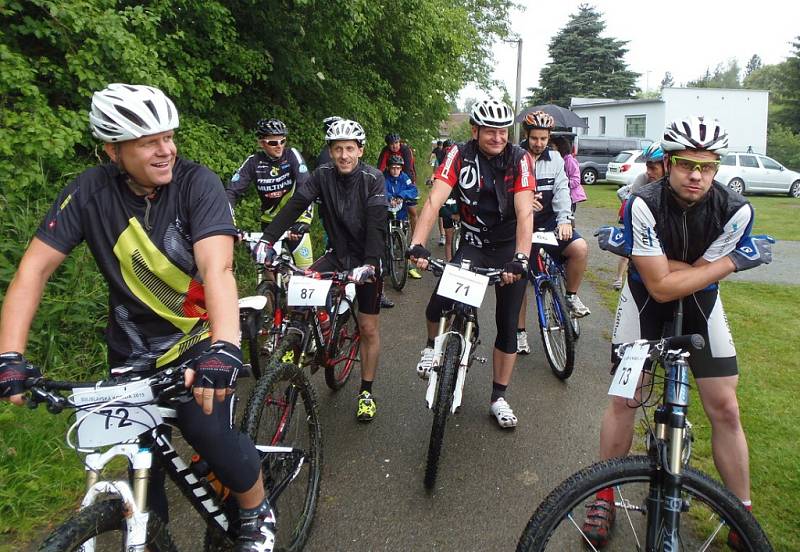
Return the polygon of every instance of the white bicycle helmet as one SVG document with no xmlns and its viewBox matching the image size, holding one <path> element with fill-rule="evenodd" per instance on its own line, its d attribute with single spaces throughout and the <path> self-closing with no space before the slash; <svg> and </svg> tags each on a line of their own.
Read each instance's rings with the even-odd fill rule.
<svg viewBox="0 0 800 552">
<path fill-rule="evenodd" d="M 173 102 L 160 90 L 150 86 L 113 83 L 102 90 L 94 93 L 89 115 L 90 125 L 94 136 L 106 142 L 121 142 L 176 129 L 179 125 L 178 113 Z"/>
<path fill-rule="evenodd" d="M 494 100 L 482 100 L 475 103 L 472 108 L 470 119 L 470 123 L 474 125 L 496 128 L 505 128 L 513 125 L 514 114 L 512 109 L 504 103 Z"/>
<path fill-rule="evenodd" d="M 357 141 L 362 148 L 366 140 L 366 136 L 363 128 L 358 122 L 346 119 L 342 119 L 333 123 L 328 129 L 326 133 L 326 142 L 330 144 L 335 141 L 350 140 Z"/>
<path fill-rule="evenodd" d="M 687 149 L 698 150 L 704 150 L 723 155 L 727 152 L 728 144 L 728 134 L 716 119 L 708 119 L 702 116 L 691 116 L 683 119 L 679 119 L 674 121 L 666 127 L 660 147 L 666 152 L 678 151 Z"/>
</svg>

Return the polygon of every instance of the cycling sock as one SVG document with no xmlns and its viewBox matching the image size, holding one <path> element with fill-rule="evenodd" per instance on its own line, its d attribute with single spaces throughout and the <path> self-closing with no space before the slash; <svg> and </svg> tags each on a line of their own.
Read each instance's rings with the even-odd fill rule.
<svg viewBox="0 0 800 552">
<path fill-rule="evenodd" d="M 493 381 L 492 387 L 492 391 L 491 400 L 492 403 L 496 401 L 500 398 L 504 398 L 505 392 L 507 388 L 507 385 L 503 385 Z"/>
<path fill-rule="evenodd" d="M 596 497 L 599 499 L 604 500 L 612 504 L 614 503 L 614 492 L 612 487 L 607 487 L 597 492 Z"/>
<path fill-rule="evenodd" d="M 574 292 L 566 291 L 566 297 L 571 297 L 576 295 L 576 292 Z"/>
<path fill-rule="evenodd" d="M 426 343 L 426 347 L 433 348 L 434 348 L 434 339 L 429 338 Z"/>
<path fill-rule="evenodd" d="M 362 379 L 361 381 L 361 385 L 359 393 L 366 391 L 370 393 L 372 392 L 372 389 L 373 381 L 369 381 Z"/>
<path fill-rule="evenodd" d="M 519 333 L 521 332 L 525 332 L 526 330 L 526 328 L 522 327 L 524 328 L 517 328 L 517 332 Z"/>
<path fill-rule="evenodd" d="M 746 510 L 752 512 L 752 502 L 751 500 L 742 501 L 742 502 Z"/>
</svg>

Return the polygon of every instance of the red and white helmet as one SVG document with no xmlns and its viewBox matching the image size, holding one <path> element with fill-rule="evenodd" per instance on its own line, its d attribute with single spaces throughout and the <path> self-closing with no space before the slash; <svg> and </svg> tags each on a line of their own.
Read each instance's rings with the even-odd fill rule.
<svg viewBox="0 0 800 552">
<path fill-rule="evenodd" d="M 674 121 L 666 127 L 661 144 L 662 149 L 666 152 L 670 152 L 690 149 L 709 151 L 723 156 L 727 151 L 728 145 L 728 134 L 717 120 L 698 116 L 690 116 L 683 119 L 679 119 Z"/>
<path fill-rule="evenodd" d="M 94 93 L 89 115 L 90 125 L 94 136 L 104 141 L 113 143 L 136 139 L 141 137 L 160 133 L 177 128 L 179 124 L 178 113 L 173 102 L 160 90 L 150 86 L 113 83 L 102 90 Z"/>
<path fill-rule="evenodd" d="M 512 109 L 505 104 L 496 100 L 481 100 L 474 104 L 471 111 L 470 122 L 472 125 L 496 128 L 505 128 L 513 125 L 514 114 Z"/>
</svg>

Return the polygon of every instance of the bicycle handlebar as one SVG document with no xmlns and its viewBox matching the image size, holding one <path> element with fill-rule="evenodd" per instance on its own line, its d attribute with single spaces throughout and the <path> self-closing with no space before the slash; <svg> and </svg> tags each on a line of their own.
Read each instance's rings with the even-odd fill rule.
<svg viewBox="0 0 800 552">
<path fill-rule="evenodd" d="M 443 259 L 439 259 L 429 258 L 427 270 L 433 272 L 437 277 L 442 275 L 446 266 L 449 265 L 468 270 L 477 274 L 485 275 L 489 277 L 489 284 L 492 285 L 501 281 L 501 274 L 505 271 L 501 268 L 464 267 L 457 263 L 448 262 Z"/>
</svg>

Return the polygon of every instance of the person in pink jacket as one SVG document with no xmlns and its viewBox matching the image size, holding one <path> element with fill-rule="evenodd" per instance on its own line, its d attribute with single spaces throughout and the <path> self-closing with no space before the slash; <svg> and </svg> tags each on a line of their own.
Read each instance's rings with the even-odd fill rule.
<svg viewBox="0 0 800 552">
<path fill-rule="evenodd" d="M 561 155 L 564 161 L 564 165 L 565 171 L 569 180 L 570 195 L 572 204 L 572 212 L 574 213 L 578 203 L 586 200 L 587 196 L 581 183 L 580 169 L 577 161 L 572 154 L 572 143 L 564 136 L 555 136 L 551 138 L 551 142 L 554 147 Z"/>
</svg>

